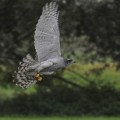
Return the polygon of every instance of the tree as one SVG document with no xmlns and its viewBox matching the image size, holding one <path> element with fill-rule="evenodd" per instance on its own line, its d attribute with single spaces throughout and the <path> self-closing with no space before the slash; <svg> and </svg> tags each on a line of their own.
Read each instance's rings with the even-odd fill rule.
<svg viewBox="0 0 120 120">
<path fill-rule="evenodd" d="M 62 43 L 63 52 L 66 51 L 65 55 L 68 54 L 72 55 L 80 60 L 81 57 L 80 54 L 86 57 L 88 53 L 91 59 L 92 57 L 92 61 L 96 60 L 100 60 L 108 57 L 119 63 L 120 53 L 119 31 L 119 27 L 120 21 L 119 23 L 120 14 L 119 16 L 120 8 L 120 4 L 119 0 L 79 0 L 58 0 L 60 12 L 60 19 L 59 17 L 60 24 L 60 28 Z M 0 62 L 1 62 L 0 66 L 1 66 L 2 81 L 6 81 L 4 80 L 7 79 L 11 82 L 11 74 L 18 64 L 16 63 L 22 59 L 24 55 L 30 51 L 30 53 L 34 53 L 33 41 L 33 37 L 36 24 L 39 17 L 42 11 L 42 7 L 46 2 L 50 2 L 51 0 L 42 1 L 34 0 L 27 1 L 25 0 L 10 0 L 12 1 L 6 0 L 2 0 L 0 4 L 0 17 L 1 15 L 0 24 L 1 27 L 0 32 L 0 37 L 1 41 L 0 45 L 1 55 Z M 8 78 L 5 77 L 8 76 Z"/>
</svg>

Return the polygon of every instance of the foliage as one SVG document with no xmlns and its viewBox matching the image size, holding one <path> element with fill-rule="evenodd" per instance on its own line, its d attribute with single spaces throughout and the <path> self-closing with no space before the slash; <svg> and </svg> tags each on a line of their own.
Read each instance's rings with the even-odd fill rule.
<svg viewBox="0 0 120 120">
<path fill-rule="evenodd" d="M 62 120 L 60 119 L 65 120 L 89 120 L 87 119 L 92 120 L 119 120 L 120 118 L 118 117 L 76 117 L 70 116 L 72 117 L 64 116 L 49 116 L 45 117 L 47 116 L 41 117 L 22 117 L 18 116 L 20 117 L 0 117 L 1 120 L 22 120 L 20 119 L 25 120 L 40 120 L 38 119 L 43 120 Z"/>
<path fill-rule="evenodd" d="M 92 62 L 98 60 L 102 60 L 109 57 L 113 58 L 115 61 L 119 62 L 119 20 L 119 0 L 104 0 L 106 1 L 101 0 L 101 2 L 93 0 L 85 1 L 87 0 L 65 0 L 63 1 L 59 1 L 61 13 L 60 11 L 60 29 L 62 41 L 62 48 L 64 53 L 66 51 L 65 55 L 72 55 L 74 59 L 79 58 L 76 60 L 80 60 L 81 58 L 89 60 L 91 60 L 87 58 L 92 58 Z M 0 40 L 1 38 L 0 47 L 1 52 L 0 55 L 0 70 L 1 72 L 0 77 L 2 85 L 7 82 L 11 83 L 11 75 L 16 68 L 18 64 L 17 64 L 23 57 L 27 53 L 34 54 L 33 39 L 35 27 L 42 10 L 42 6 L 47 2 L 50 2 L 50 0 L 43 1 L 33 0 L 28 1 L 24 0 L 10 0 L 12 1 L 6 0 L 2 0 L 0 4 L 0 11 L 1 9 L 0 16 L 1 16 L 0 23 L 1 28 L 0 31 Z"/>
<path fill-rule="evenodd" d="M 0 106 L 0 115 L 10 115 L 14 114 L 29 115 L 92 115 L 120 115 L 120 91 L 114 87 L 113 82 L 115 82 L 115 77 L 110 77 L 110 75 L 114 76 L 117 65 L 119 69 L 120 47 L 119 35 L 120 29 L 119 30 L 120 22 L 119 23 L 120 16 L 120 0 L 58 0 L 59 8 L 61 12 L 59 17 L 60 23 L 61 43 L 62 49 L 64 56 L 71 55 L 73 59 L 77 61 L 77 63 L 82 62 L 80 63 L 88 65 L 89 68 L 77 65 L 77 64 L 58 73 L 53 76 L 44 77 L 44 81 L 32 90 L 25 92 L 14 87 L 16 93 L 8 88 L 11 87 L 12 75 L 17 66 L 19 61 L 28 53 L 34 55 L 35 51 L 33 46 L 34 32 L 37 21 L 42 11 L 42 7 L 46 2 L 50 2 L 52 0 L 28 0 L 30 1 L 22 0 L 1 0 L 0 5 L 0 27 L 1 25 L 0 32 L 0 75 L 1 93 Z M 103 65 L 94 66 L 96 61 L 102 61 Z M 115 67 L 109 67 L 107 63 L 109 60 Z M 86 81 L 86 85 L 81 84 L 81 79 Z M 4 94 L 3 90 L 9 91 L 9 94 Z M 85 64 L 90 61 L 93 64 Z M 117 85 L 119 78 L 119 74 L 118 76 Z M 78 78 L 76 83 L 75 78 Z"/>
<path fill-rule="evenodd" d="M 81 86 L 85 86 L 94 84 L 96 87 L 101 88 L 101 86 L 107 85 L 111 85 L 111 87 L 113 87 L 119 90 L 120 86 L 120 80 L 119 82 L 120 74 L 120 70 L 116 71 L 116 65 L 112 63 L 99 63 L 89 64 L 91 63 L 87 64 L 77 64 L 79 63 L 72 65 L 68 67 L 67 68 L 64 72 L 63 74 L 65 79 L 67 79 L 75 83 L 76 83 Z"/>
<path fill-rule="evenodd" d="M 81 87 L 81 89 L 72 89 L 68 87 L 58 86 L 60 87 L 49 87 L 52 89 L 45 91 L 45 86 L 41 86 L 36 94 L 31 95 L 23 94 L 19 95 L 12 99 L 10 99 L 6 101 L 0 101 L 0 115 L 46 115 L 92 115 L 109 115 L 107 116 L 119 115 L 120 111 L 119 106 L 120 108 L 120 102 L 119 104 L 120 98 L 120 92 L 118 91 L 117 91 L 109 86 L 105 86 L 100 89 L 96 88 L 95 86 Z"/>
</svg>

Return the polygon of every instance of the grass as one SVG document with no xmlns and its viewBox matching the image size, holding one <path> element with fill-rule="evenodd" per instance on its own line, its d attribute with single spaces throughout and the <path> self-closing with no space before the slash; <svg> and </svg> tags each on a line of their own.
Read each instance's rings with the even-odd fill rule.
<svg viewBox="0 0 120 120">
<path fill-rule="evenodd" d="M 99 88 L 100 84 L 104 85 L 105 84 L 109 84 L 109 83 L 113 85 L 116 89 L 120 90 L 120 70 L 116 71 L 115 69 L 115 65 L 111 63 L 109 65 L 101 74 L 97 75 L 93 72 L 92 73 L 93 69 L 95 72 L 97 69 L 101 69 L 104 65 L 103 63 L 95 63 L 97 64 L 92 65 L 94 64 L 74 64 L 68 67 L 67 68 L 64 73 L 63 75 L 64 77 L 65 78 L 73 82 L 82 86 L 86 86 L 89 85 L 90 81 L 95 81 L 97 84 Z M 32 94 L 36 93 L 36 89 L 35 86 L 33 86 L 26 90 L 22 90 L 21 88 L 15 87 L 9 87 L 5 88 L 1 86 L 0 87 L 0 100 L 10 99 L 14 97 L 19 94 L 23 93 L 24 94 Z M 87 80 L 82 77 L 80 76 L 84 76 L 88 79 Z M 75 72 L 79 74 L 72 73 Z M 72 71 L 74 72 L 70 72 L 70 70 Z"/>
<path fill-rule="evenodd" d="M 0 117 L 0 120 L 120 120 L 120 117 Z"/>
<path fill-rule="evenodd" d="M 68 67 L 65 71 L 64 73 L 64 77 L 67 79 L 77 83 L 78 84 L 85 86 L 89 84 L 90 81 L 94 81 L 99 83 L 98 84 L 102 83 L 103 84 L 112 84 L 113 86 L 114 87 L 119 90 L 120 90 L 120 70 L 117 71 L 114 64 L 110 63 L 109 66 L 104 69 L 100 74 L 96 74 L 97 72 L 97 70 L 99 70 L 103 68 L 104 66 L 104 64 L 102 63 L 95 63 L 97 64 L 92 65 L 94 64 L 77 64 L 73 66 Z M 83 76 L 86 78 L 88 79 L 83 79 L 82 75 Z M 72 71 L 74 72 L 69 72 Z M 78 74 L 75 74 L 76 73 Z"/>
<path fill-rule="evenodd" d="M 30 87 L 30 88 L 25 90 L 20 88 L 16 86 L 13 88 L 8 85 L 7 87 L 0 86 L 0 100 L 6 100 L 7 98 L 7 100 L 12 98 L 15 97 L 17 97 L 15 96 L 22 93 L 25 94 L 32 94 L 36 93 L 36 90 L 34 86 Z"/>
</svg>

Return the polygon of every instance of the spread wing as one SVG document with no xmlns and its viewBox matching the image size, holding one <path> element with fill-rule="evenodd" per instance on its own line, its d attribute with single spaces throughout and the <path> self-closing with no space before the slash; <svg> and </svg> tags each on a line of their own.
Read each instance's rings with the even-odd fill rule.
<svg viewBox="0 0 120 120">
<path fill-rule="evenodd" d="M 47 60 L 51 58 L 57 57 L 61 55 L 60 46 L 59 36 L 60 32 L 59 34 L 58 18 L 59 13 L 58 12 L 58 7 L 55 2 L 51 2 L 50 4 L 46 4 L 44 8 L 43 7 L 42 15 L 41 15 L 39 20 L 38 21 L 35 32 L 35 37 L 34 35 L 35 43 L 34 41 L 36 51 L 37 53 L 38 59 L 39 61 L 43 61 Z"/>
</svg>

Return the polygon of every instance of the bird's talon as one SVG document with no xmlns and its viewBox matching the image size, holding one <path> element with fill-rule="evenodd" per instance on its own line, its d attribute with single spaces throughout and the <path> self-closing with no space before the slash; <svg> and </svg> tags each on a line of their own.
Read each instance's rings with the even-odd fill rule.
<svg viewBox="0 0 120 120">
<path fill-rule="evenodd" d="M 42 78 L 39 73 L 37 73 L 35 74 L 35 78 L 37 81 L 41 81 L 42 79 Z"/>
</svg>

